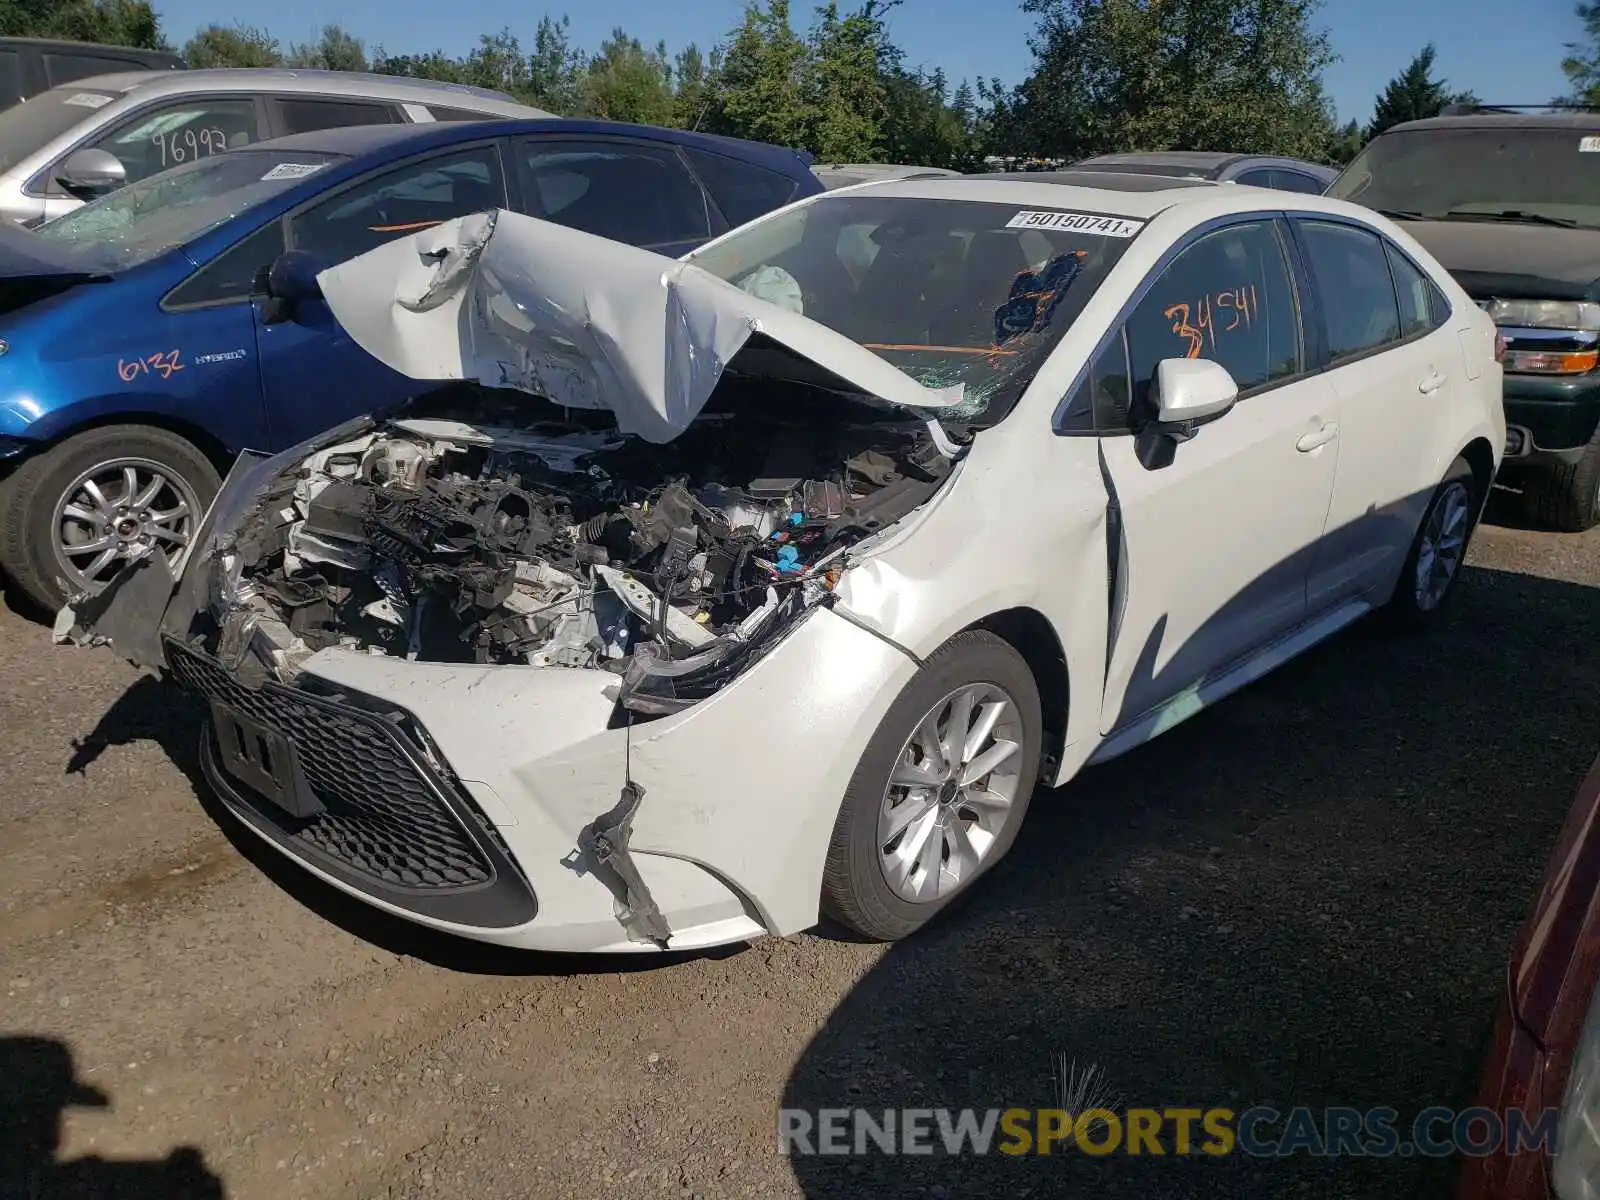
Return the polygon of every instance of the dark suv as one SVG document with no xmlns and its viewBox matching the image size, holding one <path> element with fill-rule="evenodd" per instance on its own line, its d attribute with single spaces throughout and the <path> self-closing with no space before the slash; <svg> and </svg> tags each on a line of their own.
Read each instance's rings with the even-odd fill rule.
<svg viewBox="0 0 1600 1200">
<path fill-rule="evenodd" d="M 1504 392 L 1508 433 L 1502 479 L 1523 484 L 1530 516 L 1549 527 L 1575 532 L 1600 524 L 1600 191 L 1600 112 L 1581 110 L 1529 113 L 1499 109 L 1479 109 L 1393 127 L 1373 140 L 1332 184 L 1326 194 L 1367 205 L 1398 221 L 1446 267 L 1499 325 L 1506 344 Z"/>
<path fill-rule="evenodd" d="M 171 52 L 83 42 L 18 37 L 0 39 L 0 109 L 4 109 L 58 86 L 93 76 L 127 71 L 181 69 L 187 65 L 180 56 Z"/>
</svg>

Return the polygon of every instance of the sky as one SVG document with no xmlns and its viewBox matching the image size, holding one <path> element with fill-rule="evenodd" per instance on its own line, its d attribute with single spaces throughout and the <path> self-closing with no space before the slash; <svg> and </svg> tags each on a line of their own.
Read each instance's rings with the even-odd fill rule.
<svg viewBox="0 0 1600 1200">
<path fill-rule="evenodd" d="M 1492 104 L 1543 104 L 1565 90 L 1559 66 L 1565 44 L 1581 36 L 1572 0 L 1326 0 L 1315 21 L 1328 31 L 1339 61 L 1326 71 L 1325 82 L 1342 120 L 1370 118 L 1375 95 L 1427 41 L 1437 45 L 1436 75 Z M 528 44 L 543 8 L 517 0 L 480 0 L 446 7 L 433 0 L 389 0 L 380 8 L 338 10 L 323 0 L 276 0 L 268 7 L 249 0 L 155 0 L 168 38 L 179 46 L 200 27 L 213 22 L 262 24 L 283 43 L 312 41 L 323 22 L 335 19 L 372 49 L 380 46 L 392 53 L 430 51 L 465 54 L 479 35 L 508 26 Z M 905 0 L 889 14 L 891 31 L 912 65 L 942 66 L 949 79 L 996 77 L 1013 84 L 1027 73 L 1031 57 L 1025 41 L 1032 25 L 1017 0 Z M 557 0 L 547 10 L 554 16 L 567 12 L 575 42 L 591 50 L 618 25 L 649 46 L 663 38 L 672 53 L 691 40 L 708 49 L 740 21 L 743 0 L 584 0 L 564 9 Z M 793 2 L 796 24 L 810 19 L 807 0 Z"/>
</svg>

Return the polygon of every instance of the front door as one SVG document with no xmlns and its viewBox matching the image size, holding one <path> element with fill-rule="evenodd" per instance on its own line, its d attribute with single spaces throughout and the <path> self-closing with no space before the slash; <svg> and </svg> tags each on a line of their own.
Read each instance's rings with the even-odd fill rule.
<svg viewBox="0 0 1600 1200">
<path fill-rule="evenodd" d="M 383 170 L 318 199 L 287 219 L 288 248 L 308 251 L 330 267 L 389 241 L 463 215 L 505 207 L 506 196 L 498 149 L 493 142 L 455 148 Z M 285 314 L 275 302 L 259 296 L 254 302 L 263 387 L 274 446 L 284 448 L 349 419 L 394 404 L 428 389 L 430 384 L 397 374 L 368 354 L 345 333 L 323 301 L 302 302 Z"/>
<path fill-rule="evenodd" d="M 1150 469 L 1140 463 L 1134 436 L 1110 436 L 1100 441 L 1105 467 L 1119 511 L 1122 540 L 1120 599 L 1107 666 L 1101 731 L 1118 729 L 1302 623 L 1307 615 L 1306 580 L 1324 528 L 1339 449 L 1330 387 L 1321 376 L 1308 375 L 1297 301 L 1280 224 L 1266 216 L 1203 234 L 1172 260 L 1124 323 L 1134 420 L 1145 407 L 1158 362 L 1168 358 L 1210 358 L 1227 367 L 1242 391 L 1232 411 L 1200 427 L 1166 467 Z"/>
</svg>

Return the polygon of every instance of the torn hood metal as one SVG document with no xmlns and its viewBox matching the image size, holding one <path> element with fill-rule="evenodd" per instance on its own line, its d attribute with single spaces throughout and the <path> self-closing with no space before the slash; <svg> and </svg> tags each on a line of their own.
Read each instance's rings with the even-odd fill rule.
<svg viewBox="0 0 1600 1200">
<path fill-rule="evenodd" d="M 569 408 L 611 409 L 621 431 L 660 444 L 674 439 L 698 416 L 736 354 L 772 343 L 790 353 L 749 353 L 737 368 L 741 372 L 829 385 L 931 415 L 962 402 L 964 387 L 928 388 L 852 340 L 800 314 L 761 299 L 689 263 L 509 211 L 499 210 L 455 219 L 393 242 L 320 273 L 318 283 L 334 316 L 361 348 L 404 376 L 429 381 L 468 380 L 523 391 Z"/>
</svg>

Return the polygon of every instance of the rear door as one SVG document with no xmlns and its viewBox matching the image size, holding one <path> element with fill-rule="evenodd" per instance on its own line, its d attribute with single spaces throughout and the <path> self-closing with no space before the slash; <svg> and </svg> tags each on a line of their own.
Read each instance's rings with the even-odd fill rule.
<svg viewBox="0 0 1600 1200">
<path fill-rule="evenodd" d="M 1294 222 L 1314 291 L 1326 345 L 1327 378 L 1336 393 L 1341 450 L 1339 474 L 1329 511 L 1327 536 L 1309 588 L 1314 608 L 1361 596 L 1377 600 L 1398 571 L 1438 480 L 1433 476 L 1454 395 L 1463 382 L 1464 362 L 1454 333 L 1437 316 L 1449 307 L 1435 303 L 1435 288 L 1412 262 L 1367 226 L 1330 219 L 1303 219 Z"/>
<path fill-rule="evenodd" d="M 286 218 L 287 248 L 308 251 L 328 266 L 353 258 L 384 243 L 458 216 L 507 206 L 504 175 L 498 144 L 489 140 L 436 152 L 368 175 L 314 201 Z M 343 331 L 323 301 L 304 302 L 285 318 L 268 299 L 256 297 L 254 303 L 263 388 L 274 447 L 285 447 L 349 418 L 427 390 L 429 384 L 399 375 L 365 352 Z"/>
<path fill-rule="evenodd" d="M 511 141 L 520 187 L 519 209 L 529 215 L 675 257 L 703 243 L 712 233 L 712 216 L 705 191 L 671 144 L 621 138 L 536 135 Z"/>
</svg>

